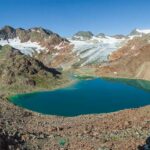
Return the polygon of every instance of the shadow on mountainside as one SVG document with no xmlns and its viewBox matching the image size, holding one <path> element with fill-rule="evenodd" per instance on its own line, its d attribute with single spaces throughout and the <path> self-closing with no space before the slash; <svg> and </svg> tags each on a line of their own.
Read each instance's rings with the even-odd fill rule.
<svg viewBox="0 0 150 150">
<path fill-rule="evenodd" d="M 46 66 L 41 62 L 40 63 L 41 68 L 42 68 L 48 72 L 52 73 L 52 74 L 55 78 L 59 78 L 59 75 L 63 74 L 62 73 L 58 71 L 54 68 L 49 68 Z"/>
<path fill-rule="evenodd" d="M 47 71 L 52 73 L 55 78 L 59 78 L 59 75 L 63 74 L 62 73 L 53 68 L 47 68 L 48 70 Z"/>
<path fill-rule="evenodd" d="M 145 142 L 145 144 L 141 146 L 141 145 L 138 146 L 138 150 L 150 150 L 150 137 L 148 137 Z"/>
<path fill-rule="evenodd" d="M 4 61 L 3 60 L 0 64 L 1 66 L 1 64 L 10 70 L 9 68 L 13 68 L 13 70 L 12 71 L 16 69 L 16 70 L 21 72 L 22 73 L 34 72 L 32 73 L 36 74 L 41 71 L 41 72 L 45 73 L 48 72 L 46 73 L 51 73 L 55 78 L 59 78 L 59 75 L 61 75 L 61 72 L 58 71 L 54 68 L 50 68 L 46 66 L 40 61 L 39 60 L 34 58 L 30 56 L 28 56 L 24 54 L 19 50 L 12 47 L 8 45 L 1 47 L 2 51 L 1 49 L 1 56 L 2 58 L 0 59 L 8 60 L 10 61 L 6 61 L 8 62 L 4 64 Z M 22 72 L 23 71 L 25 72 Z"/>
</svg>

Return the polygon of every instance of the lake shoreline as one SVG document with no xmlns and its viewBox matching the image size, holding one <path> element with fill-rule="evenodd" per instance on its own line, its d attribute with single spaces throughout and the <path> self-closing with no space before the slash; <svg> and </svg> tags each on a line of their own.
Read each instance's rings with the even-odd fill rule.
<svg viewBox="0 0 150 150">
<path fill-rule="evenodd" d="M 144 94 L 148 96 L 148 94 L 150 89 L 150 82 L 134 79 L 117 78 L 108 78 L 94 77 L 88 76 L 80 77 L 76 76 L 76 80 L 70 84 L 66 86 L 62 88 L 57 88 L 52 90 L 27 93 L 28 94 L 18 94 L 14 96 L 11 96 L 9 100 L 16 105 L 18 105 L 24 108 L 26 108 L 36 113 L 36 112 L 41 113 L 44 115 L 56 115 L 66 117 L 73 116 L 77 116 L 89 114 L 99 114 L 116 112 L 120 110 L 128 109 L 137 108 L 144 106 L 149 105 L 147 98 L 144 98 Z M 82 89 L 82 81 L 85 85 L 85 81 L 87 85 L 84 90 L 89 90 L 91 83 L 95 87 L 91 87 L 90 91 L 94 90 L 93 89 L 93 88 L 100 89 L 97 91 L 96 89 L 95 91 L 95 95 L 97 92 L 97 97 L 100 99 L 104 99 L 108 100 L 108 102 L 112 103 L 111 105 L 117 104 L 115 100 L 116 99 L 113 95 L 111 99 L 106 95 L 102 93 L 105 93 L 105 89 L 103 92 L 103 86 L 102 84 L 109 86 L 113 86 L 113 87 L 109 89 L 110 95 L 111 93 L 119 92 L 114 90 L 112 90 L 117 88 L 117 83 L 119 87 L 120 86 L 119 90 L 120 90 L 119 94 L 117 95 L 118 99 L 122 99 L 119 103 L 119 109 L 117 105 L 117 109 L 110 106 L 109 106 L 107 102 L 97 101 L 95 96 L 94 102 L 92 99 L 92 103 L 102 106 L 103 106 L 101 111 L 101 106 L 100 108 L 95 106 L 94 107 L 93 113 L 91 112 L 92 110 L 91 104 L 89 104 L 90 111 L 88 110 L 81 109 L 82 103 L 79 105 L 80 101 L 75 103 L 78 103 L 78 108 L 75 107 L 77 107 L 74 102 L 74 106 L 68 102 L 68 96 L 62 97 L 63 95 L 74 91 L 74 90 L 69 91 L 64 89 L 68 88 L 67 89 L 71 88 L 72 89 L 75 85 L 75 89 L 76 89 L 76 85 L 79 89 L 78 85 L 80 85 L 81 87 L 80 88 Z M 56 112 L 53 112 L 53 107 L 50 106 L 50 104 L 48 108 L 48 102 L 53 103 L 52 104 L 52 106 L 58 105 L 59 101 L 55 98 L 57 94 L 57 92 L 64 91 L 62 90 L 66 90 L 62 93 L 65 93 L 58 99 L 63 99 L 61 104 L 62 108 L 66 106 L 63 106 L 63 103 L 69 107 L 68 112 L 72 112 L 70 111 L 72 110 L 74 115 L 71 115 L 61 114 L 61 108 L 59 108 L 59 112 L 57 112 L 57 107 L 55 108 Z M 133 99 L 130 95 L 126 97 L 127 96 L 126 95 L 122 97 L 122 95 L 128 89 L 130 89 L 130 92 L 135 93 L 137 88 L 139 96 L 134 98 L 139 101 L 141 96 L 144 100 L 139 103 L 131 104 L 135 101 L 134 100 L 130 101 L 129 104 L 123 103 L 129 99 Z M 87 102 L 86 104 L 91 102 L 89 94 L 86 98 L 86 96 L 83 91 L 79 95 L 75 94 L 71 99 L 73 100 L 74 98 L 73 97 L 77 97 L 75 98 L 76 100 L 74 101 L 78 100 L 81 94 L 84 96 Z M 42 104 L 40 106 L 39 104 L 34 107 L 34 103 L 40 103 L 40 99 L 44 98 L 45 102 L 41 101 Z M 145 90 L 144 88 L 145 82 L 149 85 L 149 87 L 146 86 Z M 109 110 L 105 108 L 106 103 L 108 106 Z M 74 111 L 78 109 L 78 111 L 77 115 Z M 101 96 L 100 94 L 99 96 L 99 90 L 102 92 Z M 50 102 L 49 98 L 54 99 Z M 44 95 L 48 95 L 48 97 L 44 97 Z M 42 98 L 40 98 L 40 95 L 43 95 Z M 44 106 L 45 104 L 46 102 L 46 106 Z M 45 108 L 43 111 L 43 107 Z M 70 109 L 70 107 L 74 108 Z M 97 111 L 95 110 L 97 107 Z M 51 110 L 50 112 L 47 110 Z M 114 82 L 114 84 L 111 83 Z M 134 87 L 134 89 L 131 88 Z M 36 101 L 33 100 L 36 99 Z M 85 112 L 82 110 L 85 110 Z M 37 97 L 35 96 L 38 95 Z M 27 99 L 29 100 L 24 100 Z M 81 111 L 82 113 L 79 112 Z M 96 112 L 99 111 L 101 112 Z"/>
<path fill-rule="evenodd" d="M 140 145 L 144 144 L 145 140 L 149 135 L 149 131 L 148 122 L 150 114 L 150 106 L 140 107 L 142 108 L 120 110 L 116 112 L 104 114 L 100 114 L 82 115 L 74 117 L 65 117 L 48 115 L 44 115 L 30 111 L 14 105 L 7 101 L 1 99 L 0 103 L 1 103 L 0 107 L 1 111 L 1 118 L 0 125 L 5 133 L 6 131 L 10 134 L 19 132 L 21 139 L 25 141 L 24 145 L 31 149 L 35 148 L 37 145 L 43 149 L 50 147 L 53 149 L 58 149 L 62 147 L 60 143 L 61 139 L 67 140 L 63 147 L 70 149 L 77 149 L 81 148 L 90 150 L 94 145 L 94 149 L 97 149 L 101 147 L 105 147 L 109 148 L 116 149 L 116 145 L 120 150 L 123 145 L 125 150 L 129 150 L 131 146 L 135 149 Z M 40 143 L 43 141 L 49 141 L 51 144 L 44 147 Z M 130 142 L 131 138 L 136 144 Z M 117 143 L 113 146 L 112 143 Z M 89 138 L 84 139 L 85 136 Z M 94 138 L 94 141 L 90 141 Z M 85 146 L 83 147 L 82 142 Z M 41 135 L 38 134 L 41 133 Z"/>
<path fill-rule="evenodd" d="M 0 97 L 0 130 L 1 128 L 0 134 L 5 133 L 4 136 L 9 137 L 12 135 L 14 140 L 21 139 L 16 146 L 24 147 L 28 149 L 45 149 L 70 149 L 68 150 L 78 149 L 93 150 L 101 148 L 102 149 L 106 148 L 109 149 L 122 149 L 122 146 L 126 150 L 133 149 L 137 149 L 140 145 L 141 147 L 145 144 L 145 140 L 149 137 L 149 131 L 150 109 L 150 105 L 138 108 L 121 110 L 116 112 L 100 114 L 81 115 L 74 117 L 65 117 L 50 115 L 44 115 L 16 106 L 8 101 L 5 97 Z M 8 145 L 10 143 L 6 141 Z M 44 142 L 46 144 L 40 144 Z"/>
</svg>

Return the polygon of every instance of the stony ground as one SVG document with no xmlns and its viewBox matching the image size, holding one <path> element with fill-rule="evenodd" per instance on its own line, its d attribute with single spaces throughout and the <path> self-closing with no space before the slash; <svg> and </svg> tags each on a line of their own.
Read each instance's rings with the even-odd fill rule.
<svg viewBox="0 0 150 150">
<path fill-rule="evenodd" d="M 148 145 L 150 145 L 150 141 L 148 137 L 150 136 L 150 106 L 132 110 L 124 110 L 119 112 L 107 114 L 99 115 L 86 115 L 74 117 L 61 117 L 41 115 L 40 114 L 31 112 L 18 107 L 1 98 L 0 103 L 0 150 L 64 150 L 133 150 L 137 149 L 142 150 L 148 150 Z"/>
</svg>

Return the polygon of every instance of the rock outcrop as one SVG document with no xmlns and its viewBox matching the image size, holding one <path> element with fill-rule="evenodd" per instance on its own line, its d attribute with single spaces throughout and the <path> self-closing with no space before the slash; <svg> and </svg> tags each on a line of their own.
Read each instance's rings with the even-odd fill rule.
<svg viewBox="0 0 150 150">
<path fill-rule="evenodd" d="M 1 83 L 0 90 L 2 92 L 8 92 L 6 91 L 8 88 L 9 92 L 7 94 L 11 91 L 16 91 L 16 89 L 21 90 L 20 92 L 30 91 L 30 89 L 43 88 L 48 88 L 50 89 L 58 84 L 58 85 L 62 83 L 61 82 L 62 77 L 61 73 L 53 68 L 49 68 L 47 67 L 41 62 L 29 56 L 25 55 L 18 50 L 13 48 L 8 45 L 5 46 L 0 48 L 0 85 Z"/>
<path fill-rule="evenodd" d="M 70 42 L 65 38 L 63 38 L 57 34 L 51 31 L 40 27 L 38 29 L 37 27 L 28 29 L 27 30 L 20 28 L 15 29 L 15 28 L 8 26 L 6 26 L 0 30 L 0 45 L 2 45 L 3 46 L 8 44 L 9 45 L 19 50 L 23 53 L 27 55 L 29 55 L 38 59 L 44 63 L 47 67 L 55 67 L 60 68 L 61 66 L 61 64 L 65 66 L 66 64 L 64 63 L 68 63 L 67 60 L 69 61 L 70 59 L 69 57 L 73 54 L 69 55 L 68 53 L 71 53 L 72 45 L 70 45 Z M 63 61 L 66 60 L 65 62 Z"/>
<path fill-rule="evenodd" d="M 6 26 L 0 30 L 0 39 L 7 40 L 8 40 L 8 44 L 10 39 L 19 38 L 19 39 L 21 42 L 22 43 L 27 42 L 29 41 L 38 43 L 41 46 L 46 48 L 44 49 L 48 49 L 49 51 L 54 49 L 55 46 L 60 44 L 61 43 L 66 43 L 70 42 L 66 39 L 61 37 L 57 34 L 49 30 L 41 28 L 42 27 L 38 27 L 32 28 L 27 30 L 20 28 L 15 29 L 15 28 L 8 26 Z"/>
<path fill-rule="evenodd" d="M 81 31 L 77 32 L 77 33 L 73 35 L 72 39 L 75 40 L 88 40 L 92 38 L 94 34 L 92 32 L 88 31 Z"/>
<path fill-rule="evenodd" d="M 124 77 L 136 78 L 150 80 L 150 70 L 149 72 L 150 66 L 150 46 L 149 42 L 150 38 L 150 35 L 145 35 L 143 36 L 134 38 L 128 42 L 125 46 L 114 52 L 109 56 L 109 63 L 105 64 L 105 66 L 101 65 L 99 69 L 97 69 L 97 74 L 105 76 L 109 76 Z"/>
</svg>

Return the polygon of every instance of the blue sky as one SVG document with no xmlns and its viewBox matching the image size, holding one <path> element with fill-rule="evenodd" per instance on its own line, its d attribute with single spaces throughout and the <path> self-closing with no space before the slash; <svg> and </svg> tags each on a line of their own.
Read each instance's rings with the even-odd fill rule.
<svg viewBox="0 0 150 150">
<path fill-rule="evenodd" d="M 5 25 L 10 25 L 16 27 L 30 28 L 31 27 L 40 26 L 46 28 L 58 33 L 63 36 L 69 36 L 80 30 L 89 30 L 96 34 L 102 32 L 112 35 L 113 34 L 119 34 L 117 33 L 125 34 L 129 33 L 132 29 L 137 28 L 150 28 L 150 0 L 0 0 L 0 27 L 3 27 Z"/>
</svg>

